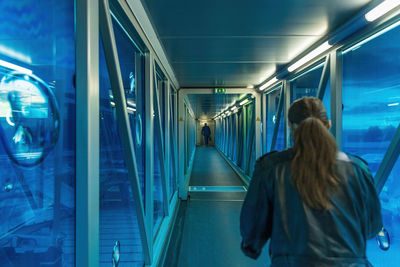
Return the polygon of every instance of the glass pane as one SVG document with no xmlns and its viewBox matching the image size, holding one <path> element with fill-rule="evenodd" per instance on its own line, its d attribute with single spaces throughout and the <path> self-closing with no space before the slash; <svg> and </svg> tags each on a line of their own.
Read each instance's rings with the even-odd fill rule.
<svg viewBox="0 0 400 267">
<path fill-rule="evenodd" d="M 309 71 L 301 76 L 295 80 L 291 82 L 291 92 L 290 96 L 292 104 L 294 101 L 303 97 L 316 97 L 321 76 L 323 68 L 323 64 L 321 66 Z M 289 142 L 290 142 L 289 146 L 293 146 L 293 139 L 290 131 L 290 135 Z"/>
<path fill-rule="evenodd" d="M 153 137 L 154 151 L 153 149 L 154 157 L 154 173 L 153 171 L 154 179 L 153 195 L 154 197 L 154 214 L 153 212 L 154 219 L 153 223 L 154 229 L 153 234 L 156 235 L 164 216 L 164 208 L 163 203 L 164 203 L 162 183 L 162 179 L 165 179 L 162 176 L 161 169 L 162 168 L 160 157 L 163 157 L 161 147 L 161 145 L 157 136 L 159 133 L 159 118 L 154 117 L 154 132 Z M 153 102 L 154 108 L 154 114 L 158 114 L 155 110 L 159 104 L 160 111 L 164 101 L 160 97 L 162 89 L 160 77 L 156 74 L 156 82 L 158 83 L 157 90 L 154 86 Z M 161 131 L 162 140 L 164 131 Z"/>
<path fill-rule="evenodd" d="M 116 241 L 120 241 L 120 254 L 121 262 L 127 263 L 130 266 L 143 266 L 143 258 L 141 242 L 133 196 L 126 166 L 123 149 L 116 116 L 115 104 L 113 101 L 110 82 L 105 60 L 103 49 L 100 43 L 100 57 L 99 61 L 100 83 L 100 187 L 100 266 L 110 266 L 113 249 Z"/>
<path fill-rule="evenodd" d="M 396 163 L 380 195 L 382 211 L 383 224 L 386 230 L 389 232 L 391 245 L 388 251 L 384 251 L 379 248 L 375 239 L 369 240 L 367 244 L 367 257 L 373 265 L 377 267 L 392 266 L 396 266 L 400 261 L 400 212 L 399 214 L 400 206 L 400 165 L 400 157 Z"/>
<path fill-rule="evenodd" d="M 175 146 L 176 148 L 175 135 L 176 131 L 175 126 L 175 103 L 174 90 L 171 86 L 170 91 L 170 141 L 171 155 L 170 176 L 170 200 L 176 190 L 176 158 L 175 151 L 176 153 Z"/>
<path fill-rule="evenodd" d="M 75 90 L 73 82 L 75 70 L 74 1 L 69 0 L 53 1 L 34 1 L 23 0 L 16 2 L 0 1 L 0 11 L 2 19 L 0 26 L 0 211 L 2 219 L 0 223 L 0 267 L 47 266 L 51 264 L 59 266 L 73 266 L 75 261 L 75 125 Z M 21 19 L 21 13 L 25 11 L 28 15 Z"/>
<path fill-rule="evenodd" d="M 320 80 L 323 68 L 323 66 L 319 66 L 319 67 L 312 70 L 300 76 L 300 77 L 295 80 L 291 82 L 291 103 L 295 102 L 294 101 L 303 97 L 316 97 Z"/>
<path fill-rule="evenodd" d="M 274 131 L 275 125 L 277 120 L 278 112 L 279 101 L 281 92 L 281 86 L 279 86 L 277 90 L 275 90 L 267 95 L 268 99 L 268 107 L 267 130 L 267 147 L 268 151 L 271 151 L 271 147 Z M 283 117 L 281 117 L 281 119 L 278 133 L 278 137 L 276 145 L 274 149 L 272 150 L 278 150 L 283 149 Z"/>
<path fill-rule="evenodd" d="M 144 121 L 145 117 L 144 110 L 145 97 L 144 88 L 144 76 L 145 72 L 144 68 L 145 60 L 129 37 L 114 18 L 112 18 L 120 66 L 121 75 L 127 103 L 127 109 L 129 117 L 131 129 L 134 145 L 138 171 L 143 203 L 145 203 L 145 191 L 144 187 L 145 181 L 145 126 Z"/>
<path fill-rule="evenodd" d="M 372 172 L 375 174 L 399 123 L 400 119 L 400 71 L 398 56 L 400 53 L 400 26 L 394 29 L 365 44 L 356 50 L 351 51 L 343 56 L 343 150 L 346 152 L 356 154 L 364 159 L 368 162 Z"/>
</svg>

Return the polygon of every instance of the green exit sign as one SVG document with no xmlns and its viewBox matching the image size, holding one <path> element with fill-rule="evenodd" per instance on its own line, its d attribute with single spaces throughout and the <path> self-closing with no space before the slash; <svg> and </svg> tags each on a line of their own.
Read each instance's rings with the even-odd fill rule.
<svg viewBox="0 0 400 267">
<path fill-rule="evenodd" d="M 226 88 L 215 88 L 215 93 L 218 94 L 225 94 L 226 92 Z"/>
</svg>

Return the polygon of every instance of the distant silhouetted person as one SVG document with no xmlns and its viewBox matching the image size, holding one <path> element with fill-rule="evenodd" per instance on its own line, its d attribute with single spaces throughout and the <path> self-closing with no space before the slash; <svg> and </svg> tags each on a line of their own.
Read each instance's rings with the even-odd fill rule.
<svg viewBox="0 0 400 267">
<path fill-rule="evenodd" d="M 210 140 L 211 131 L 208 125 L 207 124 L 206 122 L 203 127 L 201 132 L 204 137 L 205 145 L 208 146 L 209 138 Z"/>
<path fill-rule="evenodd" d="M 289 125 L 293 134 L 294 144 L 292 148 L 279 152 L 272 152 L 265 155 L 257 161 L 251 183 L 241 211 L 240 228 L 243 240 L 241 246 L 244 253 L 251 258 L 257 258 L 267 240 L 271 239 L 269 251 L 271 256 L 271 266 L 298 266 L 302 267 L 337 266 L 371 266 L 366 257 L 366 240 L 375 236 L 382 228 L 382 222 L 379 199 L 375 189 L 372 176 L 367 165 L 362 159 L 340 152 L 334 138 L 329 132 L 330 125 L 325 108 L 319 99 L 307 97 L 298 100 L 291 105 L 288 115 Z"/>
</svg>

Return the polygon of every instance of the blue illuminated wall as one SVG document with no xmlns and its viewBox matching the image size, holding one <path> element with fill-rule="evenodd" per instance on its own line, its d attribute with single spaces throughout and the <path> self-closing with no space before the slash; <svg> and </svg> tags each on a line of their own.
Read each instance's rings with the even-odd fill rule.
<svg viewBox="0 0 400 267">
<path fill-rule="evenodd" d="M 75 63 L 74 13 L 74 1 L 69 0 L 51 1 L 32 1 L 22 0 L 17 2 L 13 1 L 0 1 L 1 20 L 0 27 L 0 203 L 0 267 L 42 266 L 74 266 L 75 258 L 75 93 L 74 83 Z"/>
</svg>

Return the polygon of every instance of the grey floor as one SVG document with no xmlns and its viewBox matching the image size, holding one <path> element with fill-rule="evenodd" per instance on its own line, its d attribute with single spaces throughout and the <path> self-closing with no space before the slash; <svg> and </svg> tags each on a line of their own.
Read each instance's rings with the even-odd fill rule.
<svg viewBox="0 0 400 267">
<path fill-rule="evenodd" d="M 239 186 L 243 184 L 240 179 L 225 160 L 221 156 L 217 150 L 213 147 L 197 147 L 193 165 L 193 169 L 191 175 L 190 186 Z"/>
<path fill-rule="evenodd" d="M 194 267 L 223 266 L 267 266 L 269 262 L 266 248 L 257 261 L 248 258 L 240 251 L 240 244 L 241 240 L 239 226 L 239 220 L 241 207 L 245 192 L 195 192 L 195 194 L 190 193 L 191 197 L 189 201 L 183 201 L 180 206 L 166 258 L 164 262 L 164 266 Z M 225 161 L 213 147 L 197 147 L 190 185 L 195 186 L 238 186 L 242 185 L 241 180 Z"/>
</svg>

